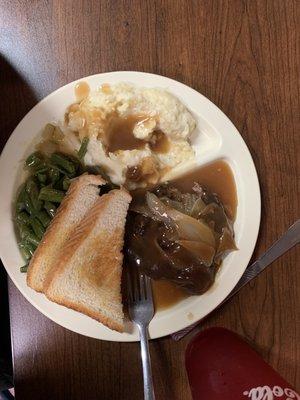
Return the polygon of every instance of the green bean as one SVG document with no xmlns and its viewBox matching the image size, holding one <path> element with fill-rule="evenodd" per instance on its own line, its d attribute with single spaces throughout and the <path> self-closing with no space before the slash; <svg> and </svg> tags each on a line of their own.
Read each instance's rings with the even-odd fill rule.
<svg viewBox="0 0 300 400">
<path fill-rule="evenodd" d="M 20 202 L 16 203 L 16 212 L 20 212 L 24 210 L 25 208 L 25 203 L 23 202 Z"/>
<path fill-rule="evenodd" d="M 29 194 L 26 192 L 24 195 L 24 201 L 25 209 L 30 215 L 34 215 L 36 211 L 31 201 Z"/>
<path fill-rule="evenodd" d="M 48 174 L 49 174 L 50 181 L 53 183 L 57 182 L 58 181 L 60 177 L 60 173 L 57 167 L 51 167 Z"/>
<path fill-rule="evenodd" d="M 64 176 L 68 176 L 69 178 L 73 178 L 77 176 L 77 175 L 76 171 L 72 173 L 69 173 L 65 170 L 61 168 L 54 164 L 50 164 L 52 163 L 49 164 L 51 168 L 54 168 L 58 170 L 60 174 Z"/>
<path fill-rule="evenodd" d="M 68 174 L 67 171 L 61 168 L 53 163 L 52 164 L 50 161 L 49 166 L 51 169 L 55 169 L 60 173 L 64 175 L 67 175 Z"/>
<path fill-rule="evenodd" d="M 71 182 L 69 178 L 67 177 L 68 176 L 64 177 L 62 185 L 64 191 L 67 191 L 69 187 Z"/>
<path fill-rule="evenodd" d="M 42 184 L 46 183 L 47 179 L 47 175 L 43 173 L 37 173 L 37 177 L 39 182 Z"/>
<path fill-rule="evenodd" d="M 38 198 L 39 194 L 39 190 L 37 185 L 35 181 L 31 178 L 29 178 L 26 183 L 26 190 L 29 195 L 31 202 L 31 203 L 33 207 L 36 211 L 40 211 L 42 204 L 40 200 Z"/>
<path fill-rule="evenodd" d="M 46 211 L 43 210 L 39 211 L 36 215 L 36 216 L 40 222 L 41 222 L 44 228 L 46 228 L 49 224 L 51 220 L 51 219 L 47 213 Z"/>
<path fill-rule="evenodd" d="M 44 161 L 41 162 L 41 163 L 34 168 L 34 174 L 36 175 L 45 173 L 49 170 L 49 166 L 48 162 Z"/>
<path fill-rule="evenodd" d="M 28 264 L 25 265 L 21 267 L 20 268 L 20 272 L 23 273 L 27 273 L 28 268 Z"/>
<path fill-rule="evenodd" d="M 24 244 L 25 243 L 27 247 L 28 252 L 29 251 L 31 255 L 32 257 L 37 247 L 36 245 L 29 242 L 30 241 L 25 240 Z"/>
<path fill-rule="evenodd" d="M 16 218 L 18 222 L 24 223 L 26 225 L 30 225 L 30 218 L 28 214 L 24 211 L 18 213 L 17 214 Z"/>
<path fill-rule="evenodd" d="M 65 158 L 66 158 L 75 165 L 76 169 L 77 169 L 77 168 L 81 163 L 79 159 L 77 159 L 79 158 L 71 154 L 64 154 Z"/>
<path fill-rule="evenodd" d="M 48 165 L 52 168 L 56 168 L 62 175 L 67 176 L 70 178 L 73 178 L 81 174 L 82 173 L 77 173 L 76 169 L 75 172 L 69 173 L 65 170 L 61 168 L 54 164 L 49 163 L 51 164 Z M 80 169 L 80 165 L 78 168 L 78 172 Z M 77 166 L 74 167 L 77 168 Z"/>
<path fill-rule="evenodd" d="M 63 183 L 65 175 L 64 175 L 54 184 L 53 188 L 59 190 L 61 190 L 62 192 L 63 188 Z"/>
<path fill-rule="evenodd" d="M 85 171 L 85 167 L 84 169 L 83 165 L 80 160 L 76 157 L 68 154 L 68 155 L 65 156 L 75 165 L 76 169 L 76 170 L 75 174 L 72 175 L 68 174 L 69 177 L 72 178 L 80 175 L 84 173 Z"/>
<path fill-rule="evenodd" d="M 38 239 L 40 239 L 41 240 L 45 232 L 45 230 L 43 226 L 40 221 L 36 218 L 31 218 L 30 223 L 33 230 Z"/>
<path fill-rule="evenodd" d="M 23 223 L 24 222 L 17 221 L 17 225 L 19 229 L 19 232 L 21 239 L 24 239 L 29 236 L 29 235 L 33 233 L 30 227 Z"/>
<path fill-rule="evenodd" d="M 53 218 L 55 214 L 56 210 L 56 206 L 54 204 L 49 201 L 45 201 L 44 206 L 45 209 L 50 217 Z"/>
<path fill-rule="evenodd" d="M 19 243 L 19 248 L 22 256 L 25 260 L 29 260 L 30 259 L 32 255 L 29 249 L 27 248 L 26 243 L 22 242 L 24 243 L 20 242 L 22 243 Z"/>
<path fill-rule="evenodd" d="M 47 201 L 60 203 L 63 199 L 65 195 L 66 194 L 62 191 L 46 187 L 45 187 L 41 189 L 39 195 L 39 200 L 42 200 Z"/>
<path fill-rule="evenodd" d="M 25 240 L 19 243 L 19 247 L 22 254 L 25 259 L 28 260 L 32 257 L 36 248 L 36 246 L 30 243 Z"/>
<path fill-rule="evenodd" d="M 24 210 L 25 208 L 24 193 L 25 195 L 26 191 L 25 184 L 23 184 L 21 188 L 17 197 L 16 206 L 16 211 L 19 212 Z"/>
<path fill-rule="evenodd" d="M 25 164 L 27 167 L 34 168 L 38 167 L 43 161 L 43 157 L 41 153 L 39 152 L 35 152 L 28 156 L 28 157 L 25 162 Z"/>
<path fill-rule="evenodd" d="M 30 177 L 26 182 L 26 192 L 29 194 L 32 188 L 32 186 L 34 186 L 34 190 L 36 185 L 32 177 Z"/>
<path fill-rule="evenodd" d="M 76 169 L 74 164 L 65 156 L 59 153 L 53 153 L 51 156 L 51 162 L 58 166 L 59 166 L 64 169 L 67 173 L 72 175 L 76 173 Z"/>
<path fill-rule="evenodd" d="M 36 246 L 38 246 L 39 242 L 39 241 L 38 237 L 34 234 L 31 228 L 23 223 L 19 222 L 18 221 L 18 226 L 21 239 L 31 243 Z"/>
<path fill-rule="evenodd" d="M 32 244 L 37 247 L 38 246 L 40 241 L 37 236 L 33 233 L 31 233 L 26 236 L 26 240 L 27 242 Z"/>
<path fill-rule="evenodd" d="M 89 138 L 87 137 L 85 137 L 82 141 L 80 148 L 78 151 L 78 157 L 79 159 L 83 159 L 87 151 L 87 147 L 89 142 Z"/>
<path fill-rule="evenodd" d="M 84 138 L 76 157 L 57 152 L 52 154 L 50 158 L 46 157 L 39 152 L 35 152 L 28 157 L 25 163 L 26 167 L 30 168 L 32 175 L 20 189 L 17 198 L 15 207 L 16 211 L 16 220 L 21 240 L 19 247 L 24 258 L 29 261 L 43 236 L 47 227 L 56 213 L 57 207 L 54 203 L 60 203 L 63 199 L 70 185 L 70 179 L 83 173 L 85 170 L 80 161 L 86 154 L 89 138 Z M 53 126 L 48 126 L 48 130 L 52 130 L 53 139 L 55 133 L 58 141 L 63 133 L 58 130 L 54 133 Z M 27 270 L 27 264 L 20 270 L 26 272 Z"/>
</svg>

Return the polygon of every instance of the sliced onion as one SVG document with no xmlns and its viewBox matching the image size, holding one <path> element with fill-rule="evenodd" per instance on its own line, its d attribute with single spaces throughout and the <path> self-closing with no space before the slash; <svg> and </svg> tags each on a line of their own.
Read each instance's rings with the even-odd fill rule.
<svg viewBox="0 0 300 400">
<path fill-rule="evenodd" d="M 203 210 L 205 209 L 206 205 L 203 200 L 199 197 L 195 202 L 191 210 L 191 216 L 194 218 L 198 218 Z"/>
<path fill-rule="evenodd" d="M 171 218 L 175 221 L 178 228 L 178 234 L 181 239 L 192 240 L 200 240 L 206 243 L 211 246 L 215 247 L 215 240 L 213 232 L 205 223 L 189 216 L 176 212 L 176 213 L 172 210 L 170 214 L 169 214 Z"/>
<path fill-rule="evenodd" d="M 174 226 L 174 222 L 180 239 L 185 240 L 199 240 L 204 242 L 213 247 L 215 247 L 215 240 L 214 235 L 211 229 L 203 222 L 191 217 L 163 204 L 157 196 L 152 193 L 147 192 L 146 196 L 146 200 L 149 207 L 153 214 L 157 216 L 161 221 L 169 225 Z"/>
<path fill-rule="evenodd" d="M 182 193 L 182 197 L 183 211 L 184 213 L 190 215 L 194 205 L 198 198 L 198 195 L 194 194 L 187 193 L 183 194 Z"/>
<path fill-rule="evenodd" d="M 173 221 L 169 215 L 169 210 L 173 209 L 164 204 L 155 194 L 148 192 L 146 194 L 146 201 L 149 208 L 152 213 L 160 220 L 165 223 L 170 225 L 174 225 Z"/>
<path fill-rule="evenodd" d="M 204 242 L 198 241 L 180 240 L 176 242 L 189 251 L 198 258 L 202 261 L 208 266 L 212 264 L 215 253 L 215 249 Z"/>
<path fill-rule="evenodd" d="M 232 251 L 233 250 L 237 250 L 237 249 L 233 236 L 229 230 L 228 228 L 223 228 L 222 234 L 219 241 L 219 247 L 218 245 L 217 255 L 221 255 L 226 252 Z"/>
<path fill-rule="evenodd" d="M 42 141 L 36 146 L 37 150 L 38 150 L 45 154 L 45 155 L 50 157 L 51 154 L 57 151 L 58 151 L 58 145 L 54 143 L 51 141 Z"/>
<path fill-rule="evenodd" d="M 146 217 L 148 217 L 154 220 L 159 221 L 160 221 L 160 218 L 156 217 L 149 208 L 146 204 L 136 204 L 132 203 L 130 207 L 130 211 L 133 211 Z"/>
<path fill-rule="evenodd" d="M 164 204 L 169 206 L 181 212 L 183 212 L 185 211 L 184 206 L 181 202 L 174 200 L 172 200 L 167 197 L 161 197 L 160 199 Z"/>
</svg>

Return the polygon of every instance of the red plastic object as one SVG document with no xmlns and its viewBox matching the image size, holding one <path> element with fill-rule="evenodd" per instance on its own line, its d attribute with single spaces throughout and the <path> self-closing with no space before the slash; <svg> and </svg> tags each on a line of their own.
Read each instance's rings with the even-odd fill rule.
<svg viewBox="0 0 300 400">
<path fill-rule="evenodd" d="M 186 350 L 186 367 L 192 394 L 193 400 L 244 400 L 248 399 L 255 400 L 300 400 L 300 395 L 271 367 L 243 340 L 237 335 L 224 328 L 211 328 L 200 333 L 190 342 Z"/>
</svg>

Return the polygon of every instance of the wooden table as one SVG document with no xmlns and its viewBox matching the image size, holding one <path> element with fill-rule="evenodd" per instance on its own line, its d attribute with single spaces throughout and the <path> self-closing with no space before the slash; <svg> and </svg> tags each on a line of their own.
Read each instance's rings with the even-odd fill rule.
<svg viewBox="0 0 300 400">
<path fill-rule="evenodd" d="M 236 1 L 152 1 L 101 1 L 93 0 L 18 1 L 0 0 L 1 97 L 0 108 L 1 144 L 2 148 L 14 127 L 30 108 L 46 95 L 61 86 L 75 79 L 95 73 L 117 70 L 139 70 L 165 75 L 190 85 L 213 101 L 233 121 L 251 150 L 258 171 L 262 194 L 262 223 L 254 258 L 264 251 L 299 215 L 299 174 L 300 170 L 299 115 L 299 45 L 299 2 L 286 0 Z M 16 396 L 17 400 L 37 399 L 142 399 L 142 382 L 138 343 L 110 343 L 87 338 L 61 328 L 33 308 L 10 282 L 9 291 Z M 289 252 L 206 321 L 203 326 L 223 326 L 241 334 L 253 344 L 270 364 L 282 374 L 292 385 L 300 385 L 299 307 L 300 293 L 299 247 Z M 152 341 L 150 346 L 154 369 L 154 376 L 157 399 L 187 400 L 191 398 L 184 367 L 184 351 L 190 336 L 178 343 L 166 338 Z"/>
</svg>

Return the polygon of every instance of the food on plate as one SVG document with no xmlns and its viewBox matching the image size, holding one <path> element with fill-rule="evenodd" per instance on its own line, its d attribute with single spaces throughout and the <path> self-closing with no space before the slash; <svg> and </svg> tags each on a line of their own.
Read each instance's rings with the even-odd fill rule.
<svg viewBox="0 0 300 400">
<path fill-rule="evenodd" d="M 77 223 L 84 219 L 87 213 L 99 199 L 99 187 L 106 182 L 99 176 L 93 175 L 82 175 L 73 181 L 64 197 L 58 210 L 46 231 L 39 245 L 30 261 L 27 276 L 27 285 L 38 291 L 43 292 L 46 278 L 57 264 L 61 256 L 61 252 L 68 240 L 73 234 L 73 230 Z M 44 188 L 39 192 L 41 194 Z"/>
<path fill-rule="evenodd" d="M 183 193 L 178 189 L 169 184 L 160 185 L 152 191 L 137 199 L 131 206 L 131 213 L 128 224 L 126 247 L 126 259 L 131 268 L 138 268 L 144 273 L 155 280 L 163 279 L 168 280 L 182 288 L 191 294 L 202 294 L 208 290 L 214 282 L 216 273 L 225 255 L 229 252 L 236 249 L 232 224 L 225 211 L 224 207 L 216 194 L 210 192 L 196 183 L 193 189 L 193 193 Z"/>
<path fill-rule="evenodd" d="M 121 289 L 122 264 L 123 258 L 122 252 L 126 213 L 132 197 L 124 190 L 113 190 L 97 199 L 81 221 L 75 228 L 58 255 L 54 269 L 47 275 L 45 287 L 45 294 L 51 300 L 68 307 L 81 312 L 101 322 L 111 328 L 121 332 L 124 331 Z M 73 209 L 78 212 L 76 205 Z"/>
<path fill-rule="evenodd" d="M 130 190 L 140 187 L 157 184 L 165 173 L 179 164 L 194 158 L 194 151 L 189 140 L 195 128 L 196 123 L 192 115 L 179 99 L 165 90 L 157 88 L 143 88 L 125 83 L 120 83 L 113 85 L 102 85 L 98 90 L 92 91 L 86 90 L 86 84 L 82 83 L 77 86 L 77 96 L 81 84 L 84 88 L 78 97 L 78 101 L 67 108 L 65 115 L 65 120 L 59 127 L 49 123 L 43 134 L 44 143 L 40 143 L 40 149 L 51 152 L 60 151 L 73 154 L 78 151 L 86 166 L 98 166 L 107 175 L 111 182 L 117 185 L 124 185 Z M 83 145 L 85 151 L 81 151 Z"/>
<path fill-rule="evenodd" d="M 124 267 L 138 268 L 152 279 L 157 308 L 162 304 L 171 305 L 189 295 L 204 294 L 214 282 L 216 273 L 227 253 L 236 249 L 233 226 L 237 201 L 234 180 L 229 166 L 221 160 L 196 170 L 191 175 L 163 183 L 165 174 L 180 164 L 194 159 L 194 151 L 189 139 L 196 126 L 193 116 L 177 98 L 163 89 L 143 88 L 128 84 L 103 85 L 93 92 L 84 81 L 75 87 L 77 102 L 67 108 L 64 121 L 46 124 L 35 147 L 37 151 L 30 155 L 25 162 L 27 177 L 18 194 L 15 207 L 15 216 L 20 250 L 27 263 L 20 272 L 27 272 L 27 284 L 36 291 L 44 293 L 50 300 L 83 313 L 120 332 L 124 331 L 121 285 L 123 251 L 125 255 Z"/>
<path fill-rule="evenodd" d="M 39 152 L 34 152 L 25 160 L 25 170 L 27 175 L 27 179 L 21 186 L 18 193 L 15 205 L 15 216 L 18 235 L 20 240 L 19 245 L 21 252 L 27 263 L 28 263 L 55 213 L 58 206 L 64 198 L 66 192 L 73 178 L 82 174 L 84 171 L 83 167 L 77 158 L 59 153 L 54 153 L 48 157 Z M 27 264 L 22 268 L 22 272 L 26 272 Z"/>
<path fill-rule="evenodd" d="M 106 182 L 100 175 L 84 174 L 73 179 L 52 220 L 35 245 L 37 246 L 29 263 L 26 284 L 37 291 L 42 292 L 51 300 L 57 303 L 81 312 L 120 332 L 124 330 L 121 288 L 121 278 L 122 272 L 124 229 L 128 206 L 131 200 L 129 193 L 123 189 L 111 190 L 99 197 L 99 192 Z M 32 213 L 27 215 L 28 220 L 35 218 L 36 212 L 33 208 Z"/>
<path fill-rule="evenodd" d="M 219 159 L 202 166 L 197 167 L 190 170 L 184 174 L 173 178 L 171 183 L 182 192 L 187 193 L 193 193 L 193 188 L 196 183 L 207 188 L 211 192 L 217 194 L 224 207 L 226 213 L 231 220 L 234 221 L 236 216 L 238 203 L 236 185 L 232 169 L 228 162 L 222 159 Z"/>
<path fill-rule="evenodd" d="M 203 187 L 205 187 L 209 192 L 216 193 L 225 210 L 227 217 L 233 222 L 235 219 L 237 211 L 237 194 L 234 176 L 231 167 L 225 160 L 219 159 L 208 164 L 194 168 L 182 175 L 174 177 L 169 183 L 183 193 L 194 193 L 193 189 L 196 183 Z M 152 280 L 153 293 L 157 311 L 158 310 L 169 308 L 180 302 L 189 296 L 189 293 L 184 289 L 170 281 L 163 279 L 159 280 Z"/>
</svg>

